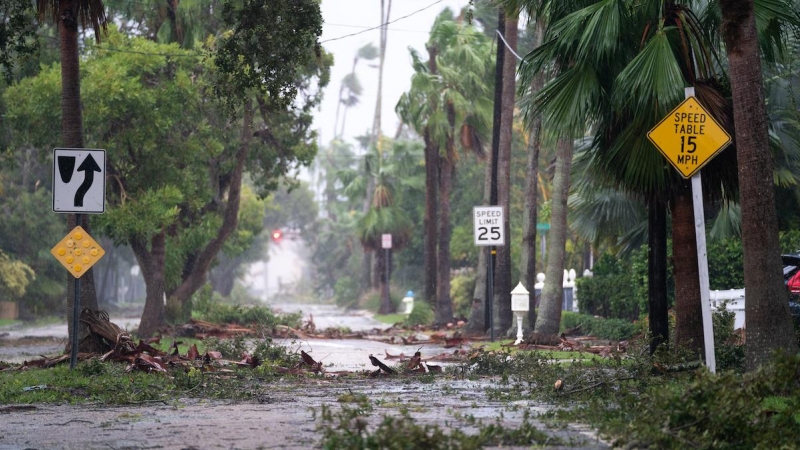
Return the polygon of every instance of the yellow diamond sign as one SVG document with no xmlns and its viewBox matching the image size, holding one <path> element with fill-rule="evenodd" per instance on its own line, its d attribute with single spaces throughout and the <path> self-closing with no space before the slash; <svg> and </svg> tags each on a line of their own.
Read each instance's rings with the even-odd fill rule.
<svg viewBox="0 0 800 450">
<path fill-rule="evenodd" d="M 702 106 L 694 97 L 689 97 L 671 112 L 648 133 L 648 138 L 671 164 L 681 173 L 684 178 L 690 178 L 717 154 L 731 143 L 731 137 Z"/>
<path fill-rule="evenodd" d="M 79 278 L 95 264 L 105 253 L 102 248 L 81 226 L 77 226 L 64 237 L 56 246 L 51 249 L 51 253 L 58 261 L 62 263 L 75 278 Z"/>
</svg>

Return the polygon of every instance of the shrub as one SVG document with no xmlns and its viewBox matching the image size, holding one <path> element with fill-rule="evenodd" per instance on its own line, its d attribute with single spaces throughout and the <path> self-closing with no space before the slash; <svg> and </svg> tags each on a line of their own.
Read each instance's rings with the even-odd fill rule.
<svg viewBox="0 0 800 450">
<path fill-rule="evenodd" d="M 714 290 L 718 289 L 722 290 L 739 288 L 744 286 L 742 246 L 741 238 L 737 237 L 721 239 L 709 243 L 707 252 L 708 258 L 709 281 L 710 289 Z"/>
<path fill-rule="evenodd" d="M 427 302 L 420 300 L 414 302 L 414 308 L 405 323 L 409 325 L 429 325 L 433 323 L 434 317 L 434 312 L 430 305 Z"/>
<path fill-rule="evenodd" d="M 371 289 L 361 297 L 358 303 L 360 307 L 369 311 L 375 312 L 379 311 L 381 304 L 381 293 L 379 290 Z M 389 296 L 391 301 L 394 306 L 395 311 L 398 311 L 398 309 L 402 300 L 401 296 L 397 292 L 393 292 L 390 288 Z"/>
<path fill-rule="evenodd" d="M 473 292 L 475 288 L 476 279 L 474 271 L 461 271 L 452 278 L 450 293 L 453 304 L 453 312 L 456 317 L 469 317 L 473 299 Z"/>
<path fill-rule="evenodd" d="M 791 253 L 800 251 L 800 230 L 789 230 L 791 231 L 780 232 L 779 237 L 780 246 L 782 253 Z"/>
<path fill-rule="evenodd" d="M 594 275 L 590 277 L 582 277 L 577 280 L 577 292 L 580 311 L 588 314 L 620 319 L 634 320 L 647 311 L 646 283 L 646 264 L 643 265 L 645 277 L 633 270 L 633 263 L 644 257 L 646 263 L 646 249 L 644 247 L 629 258 L 620 258 L 607 254 L 601 256 L 594 267 Z M 638 269 L 642 264 L 637 264 Z"/>
<path fill-rule="evenodd" d="M 738 373 L 744 373 L 745 369 L 745 346 L 740 343 L 739 336 L 734 333 L 734 329 L 735 313 L 722 308 L 718 310 L 712 315 L 714 339 L 715 358 L 717 370 L 722 371 L 732 370 Z"/>
<path fill-rule="evenodd" d="M 562 315 L 561 327 L 562 331 L 580 326 L 581 332 L 601 339 L 616 340 L 626 340 L 631 338 L 636 334 L 638 330 L 636 325 L 629 321 L 621 319 L 608 319 L 596 317 L 587 314 L 564 311 Z"/>
<path fill-rule="evenodd" d="M 240 304 L 222 303 L 220 297 L 212 295 L 210 285 L 205 285 L 193 298 L 193 314 L 200 319 L 215 323 L 228 323 L 244 325 L 257 325 L 267 328 L 272 328 L 278 325 L 284 325 L 294 328 L 298 328 L 302 317 L 301 313 L 282 314 L 276 315 L 268 306 L 255 304 L 247 305 Z"/>
</svg>

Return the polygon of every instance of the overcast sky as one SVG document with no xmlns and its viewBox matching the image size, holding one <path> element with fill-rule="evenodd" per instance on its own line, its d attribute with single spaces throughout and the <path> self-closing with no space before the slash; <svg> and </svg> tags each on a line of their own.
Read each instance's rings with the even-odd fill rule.
<svg viewBox="0 0 800 450">
<path fill-rule="evenodd" d="M 318 131 L 321 145 L 327 145 L 333 137 L 335 116 L 341 80 L 350 72 L 357 49 L 371 42 L 378 48 L 380 39 L 380 30 L 363 31 L 380 25 L 380 14 L 381 0 L 322 0 L 321 6 L 324 21 L 323 32 L 320 42 L 326 50 L 335 56 L 329 85 L 326 89 L 320 111 L 315 112 L 315 127 Z M 394 108 L 401 94 L 408 90 L 413 72 L 408 48 L 413 47 L 423 54 L 430 29 L 436 16 L 445 8 L 449 7 L 455 12 L 468 5 L 469 0 L 393 0 L 390 21 L 388 35 L 383 87 L 382 128 L 385 135 L 393 136 L 399 123 Z M 377 63 L 377 59 L 369 63 L 360 62 L 356 71 L 364 91 L 359 104 L 348 111 L 344 139 L 354 142 L 353 137 L 365 134 L 371 127 L 377 98 L 378 70 L 368 65 Z M 346 35 L 360 33 L 354 36 L 341 38 Z"/>
</svg>

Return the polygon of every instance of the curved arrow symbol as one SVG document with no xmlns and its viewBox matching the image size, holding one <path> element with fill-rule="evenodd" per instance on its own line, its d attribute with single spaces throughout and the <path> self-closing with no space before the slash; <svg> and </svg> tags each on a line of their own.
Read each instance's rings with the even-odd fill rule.
<svg viewBox="0 0 800 450">
<path fill-rule="evenodd" d="M 84 160 L 78 168 L 78 172 L 85 171 L 84 180 L 77 190 L 75 196 L 74 203 L 75 207 L 83 207 L 84 199 L 85 194 L 88 192 L 94 181 L 94 172 L 100 172 L 102 171 L 90 153 Z"/>
</svg>

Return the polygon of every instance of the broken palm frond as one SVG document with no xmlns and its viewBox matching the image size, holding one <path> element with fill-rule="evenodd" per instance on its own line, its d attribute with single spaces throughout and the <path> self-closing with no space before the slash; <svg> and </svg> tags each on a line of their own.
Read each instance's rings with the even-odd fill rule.
<svg viewBox="0 0 800 450">
<path fill-rule="evenodd" d="M 313 314 L 309 313 L 309 317 L 303 324 L 302 329 L 307 332 L 312 333 L 312 334 L 316 332 L 316 325 L 313 319 Z"/>
<path fill-rule="evenodd" d="M 297 366 L 298 369 L 302 366 L 308 366 L 312 372 L 318 374 L 323 372 L 322 363 L 314 360 L 309 354 L 302 350 L 301 351 L 301 362 Z"/>
<path fill-rule="evenodd" d="M 627 353 L 628 341 L 621 341 L 615 344 L 611 341 L 606 345 L 589 345 L 587 341 L 594 340 L 591 338 L 586 338 L 571 340 L 566 338 L 566 334 L 546 336 L 541 335 L 537 333 L 533 333 L 517 348 L 527 350 L 556 351 L 572 351 L 596 354 L 605 358 L 610 357 L 616 353 Z"/>
<path fill-rule="evenodd" d="M 254 368 L 258 367 L 261 363 L 261 359 L 254 355 L 250 355 L 250 354 L 246 352 L 242 354 L 243 359 L 237 363 L 240 365 L 245 365 Z"/>
<path fill-rule="evenodd" d="M 401 352 L 399 355 L 392 355 L 387 351 L 389 350 L 385 350 L 385 359 L 388 360 L 397 360 L 401 362 L 407 361 L 410 358 Z"/>
<path fill-rule="evenodd" d="M 369 355 L 369 358 L 372 365 L 379 368 L 375 375 L 378 375 L 382 371 L 387 374 L 391 375 L 396 373 L 396 371 L 389 367 L 372 355 Z"/>
<path fill-rule="evenodd" d="M 444 371 L 443 370 L 442 366 L 436 365 L 432 365 L 425 363 L 424 363 L 426 368 L 428 372 L 433 373 L 441 373 Z"/>
<path fill-rule="evenodd" d="M 192 346 L 188 349 L 186 357 L 190 360 L 195 360 L 200 358 L 200 355 L 196 344 L 192 344 Z"/>
<path fill-rule="evenodd" d="M 190 319 L 188 323 L 180 326 L 173 331 L 176 336 L 190 337 L 194 337 L 199 339 L 203 339 L 207 337 L 230 338 L 239 335 L 258 335 L 255 329 L 238 325 L 222 325 L 196 319 Z"/>
<path fill-rule="evenodd" d="M 134 370 L 141 370 L 147 372 L 158 372 L 167 373 L 164 363 L 161 357 L 155 357 L 142 353 L 137 356 L 132 363 L 124 371 L 128 373 Z"/>
<path fill-rule="evenodd" d="M 122 329 L 118 326 L 110 321 L 107 312 L 100 310 L 93 310 L 89 308 L 84 308 L 80 314 L 80 322 L 86 325 L 87 334 L 80 338 L 79 351 L 102 353 L 118 348 L 120 352 L 130 352 L 134 351 L 134 346 L 130 334 Z"/>
<path fill-rule="evenodd" d="M 424 367 L 422 367 L 421 355 L 421 351 L 420 353 L 419 349 L 409 361 L 406 367 L 409 371 L 414 371 L 420 368 L 424 371 Z"/>
</svg>

